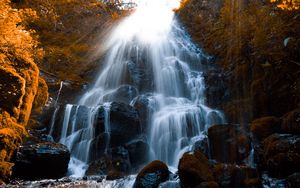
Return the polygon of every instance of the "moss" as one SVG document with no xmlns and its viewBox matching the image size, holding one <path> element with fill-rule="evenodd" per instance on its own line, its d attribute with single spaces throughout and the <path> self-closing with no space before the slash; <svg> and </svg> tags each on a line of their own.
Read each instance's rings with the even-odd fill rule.
<svg viewBox="0 0 300 188">
<path fill-rule="evenodd" d="M 36 95 L 34 100 L 33 107 L 34 112 L 39 114 L 40 113 L 42 112 L 43 108 L 47 102 L 48 100 L 49 95 L 48 92 L 48 87 L 44 79 L 40 77 L 39 76 L 39 81 L 37 95 Z"/>
<path fill-rule="evenodd" d="M 182 157 L 179 162 L 178 171 L 181 182 L 183 186 L 188 187 L 196 187 L 196 186 L 201 184 L 202 182 L 213 181 L 214 178 L 208 162 L 208 159 L 200 152 L 196 151 L 194 154 L 186 153 Z"/>
<path fill-rule="evenodd" d="M 278 118 L 270 116 L 271 117 L 264 117 L 254 120 L 251 124 L 251 125 L 250 129 L 254 136 L 260 141 L 261 141 L 266 138 L 272 134 L 280 131 L 280 121 Z"/>
<path fill-rule="evenodd" d="M 154 161 L 153 161 L 144 168 L 139 172 L 138 177 L 142 177 L 146 175 L 148 173 L 155 173 L 157 171 L 167 171 L 168 173 L 168 168 L 166 164 L 165 165 L 162 161 L 156 160 Z"/>
<path fill-rule="evenodd" d="M 23 137 L 27 135 L 25 128 L 30 116 L 33 102 L 37 93 L 39 80 L 39 70 L 34 61 L 40 58 L 36 53 L 41 51 L 37 47 L 37 41 L 30 36 L 31 31 L 26 31 L 21 23 L 25 12 L 33 18 L 34 16 L 34 11 L 12 9 L 10 0 L 2 0 L 0 4 L 0 34 L 0 100 L 0 181 L 7 180 L 11 173 L 12 162 L 10 163 L 11 158 L 15 150 L 20 146 Z"/>
<path fill-rule="evenodd" d="M 7 180 L 11 175 L 13 164 L 14 163 L 5 162 L 1 162 L 0 160 L 0 186 L 3 182 L 3 180 Z"/>
</svg>

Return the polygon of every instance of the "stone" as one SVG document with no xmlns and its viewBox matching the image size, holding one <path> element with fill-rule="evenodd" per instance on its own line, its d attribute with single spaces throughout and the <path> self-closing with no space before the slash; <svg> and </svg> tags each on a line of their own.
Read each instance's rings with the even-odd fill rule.
<svg viewBox="0 0 300 188">
<path fill-rule="evenodd" d="M 286 181 L 286 187 L 289 188 L 299 188 L 300 186 L 300 173 L 298 172 L 299 173 L 295 173 L 289 176 Z"/>
<path fill-rule="evenodd" d="M 203 182 L 199 185 L 195 187 L 197 188 L 219 188 L 219 186 L 217 182 L 213 181 L 208 181 L 210 182 Z"/>
<path fill-rule="evenodd" d="M 149 154 L 149 146 L 147 142 L 143 139 L 136 139 L 132 141 L 131 141 L 125 145 L 125 148 L 128 150 L 129 154 L 130 161 L 132 166 L 134 167 L 138 167 L 138 166 L 143 164 L 146 162 L 147 162 Z"/>
<path fill-rule="evenodd" d="M 281 128 L 282 130 L 288 133 L 295 134 L 300 134 L 300 108 L 298 108 L 294 110 L 290 112 L 289 112 L 282 117 L 282 121 Z"/>
<path fill-rule="evenodd" d="M 206 137 L 203 139 L 199 140 L 194 143 L 193 148 L 192 148 L 194 152 L 199 151 L 203 153 L 208 159 L 209 155 L 209 151 L 208 138 Z"/>
<path fill-rule="evenodd" d="M 271 177 L 276 177 L 280 178 L 285 177 L 294 173 L 300 171 L 300 138 L 298 135 L 286 134 L 273 134 L 267 138 L 263 142 L 263 161 L 265 166 L 269 172 Z"/>
<path fill-rule="evenodd" d="M 142 130 L 143 132 L 147 132 L 148 127 L 147 126 L 149 122 L 149 118 L 154 111 L 149 106 L 149 99 L 150 95 L 139 95 L 136 99 L 134 103 L 134 107 L 136 108 L 138 112 L 140 117 L 140 121 L 142 126 Z"/>
<path fill-rule="evenodd" d="M 201 152 L 197 151 L 193 153 L 185 153 L 179 161 L 178 172 L 181 184 L 184 187 L 195 187 L 203 182 L 211 181 L 215 178 L 213 178 L 213 174 L 210 168 L 208 160 Z"/>
<path fill-rule="evenodd" d="M 256 188 L 260 187 L 259 178 L 257 171 L 255 169 L 245 166 L 240 166 L 232 164 L 228 164 L 220 163 L 213 166 L 213 172 L 216 179 L 214 180 L 223 188 L 230 188 L 234 187 L 243 188 Z"/>
<path fill-rule="evenodd" d="M 250 139 L 249 135 L 246 130 L 239 125 L 231 124 L 223 124 L 219 125 L 214 125 L 208 129 L 208 137 L 209 141 L 210 153 L 211 158 L 216 160 L 220 162 L 229 163 L 236 163 L 241 164 L 249 156 L 251 147 L 250 143 Z"/>
<path fill-rule="evenodd" d="M 127 104 L 131 104 L 130 103 L 138 94 L 138 90 L 134 87 L 130 85 L 122 85 L 111 93 L 108 94 L 103 97 L 103 100 L 106 101 L 110 101 L 119 102 Z"/>
<path fill-rule="evenodd" d="M 280 119 L 272 116 L 267 116 L 269 117 L 264 117 L 257 119 L 256 119 L 251 123 L 250 128 L 251 131 L 255 138 L 261 141 L 272 134 L 280 131 Z"/>
<path fill-rule="evenodd" d="M 67 147 L 61 144 L 49 142 L 34 142 L 30 141 L 23 144 L 20 148 L 16 155 L 14 162 L 15 162 L 15 166 L 13 168 L 13 176 L 19 178 L 32 180 L 41 179 L 60 178 L 66 175 L 70 158 L 70 153 L 67 148 Z"/>
<path fill-rule="evenodd" d="M 137 176 L 133 187 L 136 188 L 156 188 L 160 185 L 159 184 L 164 182 L 168 180 L 169 178 L 169 171 L 167 165 L 160 161 L 156 160 L 157 161 L 153 161 L 147 165 L 139 172 Z"/>
<path fill-rule="evenodd" d="M 113 178 L 118 179 L 118 177 L 122 177 L 129 174 L 131 171 L 131 165 L 129 159 L 128 151 L 122 147 L 118 147 L 116 148 L 112 148 L 110 152 L 110 155 L 104 155 L 96 160 L 94 160 L 90 163 L 85 175 L 89 176 L 100 175 L 109 175 L 112 180 Z"/>
<path fill-rule="evenodd" d="M 137 110 L 133 107 L 129 105 L 122 103 L 113 102 L 111 105 L 110 112 L 110 119 L 111 139 L 110 143 L 112 146 L 116 146 L 130 141 L 138 135 L 142 133 L 141 127 L 140 125 L 139 116 Z"/>
</svg>

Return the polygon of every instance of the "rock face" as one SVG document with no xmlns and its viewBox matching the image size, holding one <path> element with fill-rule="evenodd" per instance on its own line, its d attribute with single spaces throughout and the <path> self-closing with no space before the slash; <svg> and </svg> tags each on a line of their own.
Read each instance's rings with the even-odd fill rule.
<svg viewBox="0 0 300 188">
<path fill-rule="evenodd" d="M 22 145 L 16 155 L 15 160 L 15 165 L 13 168 L 13 176 L 15 177 L 33 180 L 38 179 L 60 178 L 66 175 L 70 158 L 70 154 L 66 146 L 60 144 L 48 142 L 27 142 Z"/>
<path fill-rule="evenodd" d="M 121 86 L 113 92 L 104 96 L 104 101 L 110 101 L 119 102 L 127 104 L 131 104 L 129 103 L 138 95 L 138 91 L 135 87 L 128 85 L 123 85 Z"/>
<path fill-rule="evenodd" d="M 18 26 L 22 20 L 17 9 L 11 7 L 10 1 L 1 2 L 1 10 L 6 12 L 0 19 L 0 23 L 6 23 L 1 27 L 0 48 L 0 142 L 0 183 L 4 180 L 8 179 L 13 165 L 10 160 L 15 149 L 19 146 L 22 141 L 22 137 L 26 135 L 25 127 L 29 119 L 33 107 L 33 103 L 39 90 L 39 70 L 33 59 L 33 55 L 37 50 L 35 41 L 30 36 L 29 32 L 24 30 Z M 48 96 L 40 97 L 40 102 L 35 105 L 34 108 L 42 108 L 45 104 Z"/>
<path fill-rule="evenodd" d="M 295 135 L 287 134 L 273 134 L 264 140 L 263 145 L 263 158 L 265 167 L 267 168 L 271 176 L 276 177 L 281 177 L 279 178 L 285 177 L 294 173 L 300 171 L 300 137 Z"/>
<path fill-rule="evenodd" d="M 195 153 L 185 153 L 181 159 L 180 159 L 178 168 L 178 172 L 181 183 L 183 187 L 195 187 L 203 182 L 213 181 L 213 174 L 210 168 L 208 160 L 201 152 L 196 151 Z"/>
<path fill-rule="evenodd" d="M 136 180 L 133 187 L 136 188 L 157 188 L 159 184 L 168 180 L 169 176 L 169 171 L 167 165 L 160 161 L 156 161 L 158 160 L 154 161 L 144 167 L 138 174 L 136 178 Z"/>
<path fill-rule="evenodd" d="M 142 133 L 138 113 L 136 109 L 125 103 L 121 103 L 113 102 L 110 107 L 110 113 L 109 117 L 110 121 L 109 126 L 110 128 L 109 139 L 107 139 L 107 133 L 105 133 L 105 113 L 103 108 L 100 108 L 97 118 L 97 122 L 94 124 L 95 128 L 95 133 L 96 135 L 93 141 L 93 146 L 94 156 L 94 160 L 102 156 L 108 143 L 110 148 L 114 148 L 120 146 L 125 147 L 126 143 L 130 142 L 135 139 L 139 137 Z M 133 157 L 137 156 L 131 155 L 131 159 L 134 160 Z M 140 148 L 135 148 L 138 149 Z"/>
<path fill-rule="evenodd" d="M 238 125 L 230 124 L 226 124 L 222 125 L 214 125 L 208 129 L 208 137 L 209 141 L 211 158 L 216 160 L 220 162 L 231 163 L 242 163 L 245 158 L 248 157 L 250 150 L 250 140 L 249 135 L 243 128 Z"/>
</svg>

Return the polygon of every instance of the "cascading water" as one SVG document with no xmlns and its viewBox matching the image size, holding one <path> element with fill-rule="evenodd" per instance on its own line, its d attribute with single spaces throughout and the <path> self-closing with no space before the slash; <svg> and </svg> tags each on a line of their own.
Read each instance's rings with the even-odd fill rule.
<svg viewBox="0 0 300 188">
<path fill-rule="evenodd" d="M 70 174 L 82 176 L 90 159 L 92 142 L 95 137 L 94 122 L 97 117 L 99 108 L 103 108 L 105 112 L 105 133 L 107 133 L 106 152 L 109 146 L 110 124 L 109 116 L 110 106 L 108 102 L 112 102 L 116 99 L 112 95 L 122 86 L 126 85 L 137 89 L 138 96 L 133 99 L 129 93 L 130 104 L 134 106 L 141 96 L 145 97 L 149 111 L 147 125 L 141 125 L 147 127 L 148 140 L 151 152 L 150 159 L 159 159 L 176 168 L 180 155 L 192 148 L 193 143 L 206 137 L 204 133 L 210 125 L 217 123 L 223 123 L 224 119 L 222 113 L 218 111 L 205 106 L 205 88 L 202 61 L 208 59 L 191 41 L 188 35 L 175 19 L 172 9 L 179 4 L 179 0 L 151 0 L 138 2 L 139 6 L 134 13 L 122 21 L 116 28 L 106 44 L 107 52 L 104 67 L 92 88 L 84 94 L 77 105 L 66 105 L 65 114 L 59 142 L 68 146 L 72 155 L 72 159 L 70 163 Z M 86 106 L 85 113 L 82 114 L 81 106 Z M 76 121 L 81 121 L 80 126 L 76 128 Z"/>
</svg>

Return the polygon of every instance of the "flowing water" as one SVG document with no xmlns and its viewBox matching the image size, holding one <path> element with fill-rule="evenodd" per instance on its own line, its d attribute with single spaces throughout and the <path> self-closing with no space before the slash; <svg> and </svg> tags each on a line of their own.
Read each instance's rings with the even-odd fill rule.
<svg viewBox="0 0 300 188">
<path fill-rule="evenodd" d="M 192 42 L 189 36 L 178 22 L 172 10 L 180 2 L 173 0 L 151 0 L 147 1 L 140 1 L 136 10 L 116 27 L 106 43 L 107 54 L 103 66 L 93 87 L 83 95 L 77 105 L 68 104 L 65 108 L 65 114 L 59 142 L 65 144 L 70 149 L 72 158 L 69 167 L 70 175 L 82 177 L 90 160 L 92 141 L 95 137 L 94 122 L 98 115 L 97 111 L 101 108 L 105 110 L 105 132 L 107 136 L 106 149 L 109 149 L 110 131 L 110 104 L 114 99 L 112 94 L 125 85 L 136 88 L 138 96 L 134 97 L 131 89 L 128 95 L 129 102 L 133 107 L 142 95 L 146 99 L 149 112 L 146 125 L 141 125 L 147 127 L 146 132 L 151 152 L 149 156 L 151 160 L 158 159 L 163 161 L 170 166 L 177 167 L 178 162 L 183 153 L 192 149 L 194 143 L 207 137 L 205 133 L 210 125 L 224 122 L 224 118 L 221 112 L 210 108 L 205 105 L 205 85 L 203 73 L 205 69 L 203 65 L 209 58 L 196 46 Z M 178 186 L 177 180 L 173 182 L 167 182 L 165 186 Z M 79 109 L 83 106 L 87 107 L 84 113 Z M 81 121 L 80 127 L 76 127 L 77 121 Z"/>
</svg>

